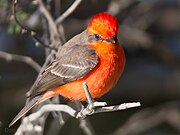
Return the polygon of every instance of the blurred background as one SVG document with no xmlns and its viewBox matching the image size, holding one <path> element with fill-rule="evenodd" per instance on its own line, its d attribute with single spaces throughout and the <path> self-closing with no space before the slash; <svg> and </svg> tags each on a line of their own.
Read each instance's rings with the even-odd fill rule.
<svg viewBox="0 0 180 135">
<path fill-rule="evenodd" d="M 118 34 L 118 38 L 125 51 L 127 62 L 123 74 L 115 88 L 97 101 L 105 101 L 110 105 L 117 105 L 126 102 L 140 101 L 142 105 L 141 107 L 129 109 L 122 111 L 96 114 L 87 118 L 90 123 L 95 134 L 100 135 L 180 135 L 180 0 L 87 0 L 82 0 L 77 8 L 61 23 L 59 23 L 58 28 L 60 35 L 61 42 L 63 43 L 86 28 L 89 20 L 95 14 L 105 11 L 112 14 L 117 17 L 120 26 Z M 8 125 L 13 118 L 24 105 L 26 100 L 25 95 L 33 84 L 38 74 L 33 68 L 24 62 L 14 61 L 9 58 L 4 58 L 1 52 L 6 52 L 30 57 L 41 65 L 44 63 L 47 52 L 43 46 L 36 46 L 30 35 L 21 33 L 22 29 L 12 18 L 12 0 L 0 0 L 0 134 L 14 134 L 20 121 L 12 128 L 8 128 Z M 47 28 L 45 25 L 47 20 L 43 19 L 43 15 L 40 12 L 36 1 L 18 0 L 16 15 L 22 24 L 32 30 L 36 31 L 38 37 L 44 42 L 49 43 L 49 36 Z M 83 135 L 85 134 L 79 126 L 79 121 L 74 118 L 68 117 L 64 125 L 58 129 L 58 124 L 51 125 L 52 116 L 49 116 L 46 125 L 44 134 Z M 73 4 L 74 0 L 44 0 L 44 3 L 55 20 Z M 70 102 L 60 97 L 63 103 Z"/>
</svg>

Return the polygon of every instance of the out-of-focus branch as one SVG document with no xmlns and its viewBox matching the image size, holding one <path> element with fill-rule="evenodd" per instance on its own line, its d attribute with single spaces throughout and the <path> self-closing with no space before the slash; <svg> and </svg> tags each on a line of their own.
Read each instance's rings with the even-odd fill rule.
<svg viewBox="0 0 180 135">
<path fill-rule="evenodd" d="M 37 0 L 38 4 L 39 4 L 39 8 L 42 14 L 43 15 L 44 15 L 47 20 L 49 29 L 51 42 L 53 43 L 53 47 L 54 45 L 55 47 L 54 43 L 55 44 L 57 44 L 61 42 L 59 37 L 59 33 L 56 25 L 51 14 L 49 12 L 45 6 L 42 0 Z"/>
<path fill-rule="evenodd" d="M 41 108 L 41 109 L 36 112 L 32 114 L 27 117 L 24 118 L 20 126 L 15 134 L 16 135 L 23 135 L 24 132 L 28 133 L 35 134 L 42 132 L 43 128 L 40 126 L 36 125 L 34 126 L 32 122 L 33 122 L 37 120 L 43 116 L 44 114 L 45 113 L 55 111 L 60 111 L 65 112 L 72 116 L 72 117 L 76 117 L 75 116 L 76 111 L 70 107 L 66 105 L 49 104 L 45 105 Z"/>
<path fill-rule="evenodd" d="M 79 5 L 82 1 L 83 0 L 75 0 L 75 1 L 63 14 L 56 19 L 56 23 L 57 25 L 61 23 L 74 11 Z"/>
<path fill-rule="evenodd" d="M 125 24 L 124 23 L 121 27 L 120 33 L 120 37 L 122 40 L 121 42 L 125 41 L 127 45 L 128 47 L 128 45 L 141 47 L 142 48 L 149 49 L 151 46 L 153 41 L 152 40 L 152 39 L 149 34 L 144 31 L 143 31 L 139 29 L 133 28 Z"/>
<path fill-rule="evenodd" d="M 51 62 L 54 57 L 54 54 L 57 50 L 58 45 L 61 44 L 60 36 L 58 32 L 57 28 L 52 17 L 49 12 L 46 8 L 44 4 L 41 0 L 37 0 L 37 3 L 38 1 L 40 11 L 43 16 L 47 21 L 48 30 L 43 33 L 45 34 L 49 34 L 50 36 L 50 46 L 48 42 L 43 43 L 38 37 L 37 39 L 36 33 L 31 30 L 28 28 L 22 25 L 19 21 L 16 16 L 16 10 L 17 0 L 13 0 L 13 6 L 12 8 L 13 12 L 13 16 L 18 25 L 22 28 L 22 31 L 27 33 L 31 35 L 34 40 L 36 41 L 36 45 L 42 44 L 44 46 L 50 48 L 50 53 L 47 58 L 41 69 L 41 70 L 37 71 L 39 72 L 39 75 L 43 72 L 47 65 Z M 38 119 L 38 122 L 41 128 L 41 131 L 39 132 L 43 133 L 45 122 L 46 119 L 48 115 L 47 116 L 47 112 L 46 114 L 42 116 L 42 117 Z M 29 91 L 28 93 L 29 95 L 32 91 L 34 86 L 35 86 L 37 82 L 36 80 L 32 87 Z M 28 101 L 29 100 L 25 101 L 28 102 Z"/>
<path fill-rule="evenodd" d="M 38 73 L 40 71 L 41 67 L 40 65 L 31 58 L 27 56 L 18 55 L 5 52 L 1 51 L 0 52 L 0 58 L 4 59 L 8 62 L 13 61 L 19 61 L 27 64 L 37 71 Z"/>
<path fill-rule="evenodd" d="M 140 111 L 135 114 L 121 127 L 113 134 L 116 135 L 120 135 L 118 134 L 127 135 L 131 135 L 131 134 L 135 135 L 143 133 L 143 132 L 155 127 L 165 122 L 166 123 L 170 125 L 176 129 L 180 132 L 180 123 L 179 102 L 171 102 L 173 103 L 164 104 L 154 108 L 148 108 Z"/>
<path fill-rule="evenodd" d="M 130 27 L 145 31 L 156 19 L 159 16 L 160 12 L 159 8 L 155 8 L 160 0 L 153 0 L 149 1 L 144 1 L 138 2 L 140 3 L 133 7 L 131 11 L 130 9 L 130 12 L 127 17 L 123 20 L 123 23 L 130 26 Z"/>
<path fill-rule="evenodd" d="M 86 135 L 95 135 L 94 131 L 91 125 L 90 126 L 90 121 L 89 123 L 88 119 L 80 119 L 80 123 L 79 127 L 83 130 Z"/>
<path fill-rule="evenodd" d="M 22 33 L 28 33 L 36 43 L 36 45 L 42 44 L 41 45 L 43 46 L 51 49 L 55 49 L 56 48 L 51 47 L 40 40 L 36 35 L 36 33 L 25 26 L 21 24 L 17 18 L 16 13 L 16 8 L 18 0 L 13 0 L 12 9 L 12 16 L 15 20 L 17 24 L 21 27 L 22 31 Z"/>
<path fill-rule="evenodd" d="M 143 31 L 143 30 L 128 26 L 129 25 L 122 25 L 121 30 L 120 30 L 122 42 L 124 41 L 126 42 L 126 46 L 130 45 L 137 46 L 143 49 L 154 52 L 158 57 L 162 59 L 162 61 L 163 61 L 172 67 L 178 70 L 179 70 L 180 66 L 179 60 L 177 56 L 172 53 L 171 51 L 164 47 L 159 43 L 153 39 L 151 35 L 145 31 Z"/>
<path fill-rule="evenodd" d="M 138 1 L 141 1 L 139 0 L 132 0 L 134 1 L 130 0 L 111 0 L 108 6 L 107 12 L 111 13 L 111 14 L 115 15 L 119 14 L 122 10 L 128 7 L 134 3 Z"/>
</svg>

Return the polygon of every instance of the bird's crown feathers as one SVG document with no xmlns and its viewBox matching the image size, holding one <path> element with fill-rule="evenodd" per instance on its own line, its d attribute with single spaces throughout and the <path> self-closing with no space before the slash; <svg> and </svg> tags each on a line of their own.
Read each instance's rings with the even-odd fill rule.
<svg viewBox="0 0 180 135">
<path fill-rule="evenodd" d="M 104 13 L 100 13 L 96 15 L 91 19 L 89 24 L 87 30 L 89 34 L 97 34 L 103 37 L 103 38 L 107 38 L 116 36 L 118 29 L 118 23 L 117 19 L 113 16 L 105 12 Z"/>
</svg>

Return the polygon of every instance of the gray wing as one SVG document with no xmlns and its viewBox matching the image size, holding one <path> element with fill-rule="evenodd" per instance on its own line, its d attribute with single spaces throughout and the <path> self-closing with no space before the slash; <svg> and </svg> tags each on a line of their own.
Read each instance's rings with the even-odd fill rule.
<svg viewBox="0 0 180 135">
<path fill-rule="evenodd" d="M 70 47 L 64 46 L 59 50 L 56 56 L 56 58 L 44 71 L 39 78 L 38 82 L 37 82 L 35 87 L 30 96 L 30 98 L 32 98 L 45 92 L 51 89 L 61 85 L 65 84 L 74 80 L 77 80 L 83 77 L 93 69 L 98 63 L 98 57 L 93 49 L 86 45 L 79 45 L 75 44 L 77 45 L 71 45 Z"/>
</svg>

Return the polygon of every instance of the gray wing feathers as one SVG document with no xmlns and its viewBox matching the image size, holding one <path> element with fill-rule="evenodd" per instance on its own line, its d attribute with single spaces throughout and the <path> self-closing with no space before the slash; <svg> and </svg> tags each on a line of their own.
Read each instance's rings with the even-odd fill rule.
<svg viewBox="0 0 180 135">
<path fill-rule="evenodd" d="M 58 76 L 68 78 L 76 78 L 80 79 L 80 77 L 82 77 L 88 72 L 94 68 L 97 64 L 98 63 L 98 59 L 97 55 L 96 55 L 94 50 L 93 50 L 89 47 L 86 45 L 76 45 L 71 48 L 72 51 L 69 52 L 62 56 L 58 56 L 58 60 L 54 63 L 53 63 L 52 67 L 51 72 L 52 73 Z"/>
<path fill-rule="evenodd" d="M 30 98 L 32 98 L 49 90 L 54 88 L 72 81 L 75 80 L 79 79 L 85 76 L 91 70 L 97 65 L 98 61 L 98 57 L 93 49 L 86 45 L 74 45 L 69 48 L 66 47 L 62 47 L 62 49 L 58 51 L 56 58 L 46 69 L 39 78 L 39 80 L 30 96 Z M 67 51 L 64 50 L 68 49 L 67 50 Z"/>
</svg>

